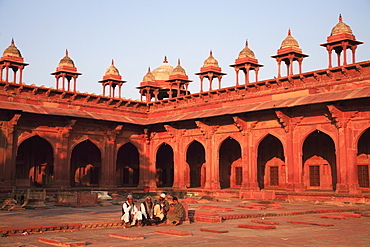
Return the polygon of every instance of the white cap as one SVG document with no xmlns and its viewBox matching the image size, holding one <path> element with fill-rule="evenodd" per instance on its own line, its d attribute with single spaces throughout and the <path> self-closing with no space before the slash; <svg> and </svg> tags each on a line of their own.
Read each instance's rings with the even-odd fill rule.
<svg viewBox="0 0 370 247">
<path fill-rule="evenodd" d="M 165 198 L 167 196 L 163 193 L 159 195 L 161 196 L 159 197 Z"/>
<path fill-rule="evenodd" d="M 132 199 L 133 198 L 132 195 L 128 194 L 130 195 L 127 195 L 127 199 Z"/>
</svg>

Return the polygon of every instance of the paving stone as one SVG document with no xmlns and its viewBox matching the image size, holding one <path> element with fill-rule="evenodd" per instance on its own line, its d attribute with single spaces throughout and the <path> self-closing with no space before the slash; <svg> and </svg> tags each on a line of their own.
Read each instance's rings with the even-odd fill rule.
<svg viewBox="0 0 370 247">
<path fill-rule="evenodd" d="M 187 231 L 176 230 L 168 229 L 158 229 L 154 231 L 156 233 L 169 235 L 180 236 L 192 236 L 192 233 L 191 233 Z"/>
<path fill-rule="evenodd" d="M 261 220 L 251 220 L 252 223 L 257 223 L 269 225 L 277 225 L 280 223 L 278 222 L 265 221 Z"/>
<path fill-rule="evenodd" d="M 200 228 L 200 231 L 210 232 L 217 233 L 227 233 L 230 231 L 226 230 L 216 230 L 212 229 Z"/>
<path fill-rule="evenodd" d="M 243 224 L 239 224 L 238 227 L 241 228 L 256 229 L 267 230 L 272 229 L 276 229 L 276 226 L 268 225 L 255 225 Z"/>
<path fill-rule="evenodd" d="M 73 247 L 78 246 L 85 246 L 86 244 L 86 242 L 82 241 L 72 240 L 65 238 L 60 237 L 52 238 L 47 238 L 39 237 L 39 242 L 41 242 L 52 245 L 63 246 Z"/>
<path fill-rule="evenodd" d="M 345 219 L 347 219 L 343 216 L 335 215 L 321 215 L 321 218 L 336 219 L 340 220 Z"/>
<path fill-rule="evenodd" d="M 339 213 L 340 216 L 348 217 L 353 218 L 361 218 L 361 214 L 351 213 Z"/>
<path fill-rule="evenodd" d="M 146 238 L 142 235 L 128 234 L 120 234 L 110 233 L 109 236 L 112 237 L 123 239 L 130 240 L 136 240 L 142 239 Z"/>
<path fill-rule="evenodd" d="M 334 224 L 322 224 L 310 222 L 305 222 L 291 221 L 287 221 L 288 223 L 297 224 L 304 224 L 308 225 L 321 226 L 327 227 L 330 226 L 334 226 Z"/>
</svg>

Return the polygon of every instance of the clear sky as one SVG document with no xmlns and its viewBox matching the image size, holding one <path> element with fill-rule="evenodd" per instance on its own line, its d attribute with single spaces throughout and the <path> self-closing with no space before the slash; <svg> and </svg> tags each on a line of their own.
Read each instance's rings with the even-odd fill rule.
<svg viewBox="0 0 370 247">
<path fill-rule="evenodd" d="M 326 49 L 318 44 L 325 43 L 332 29 L 338 22 L 338 15 L 342 14 L 344 22 L 351 27 L 357 39 L 366 43 L 357 48 L 357 61 L 370 60 L 370 0 L 312 0 L 308 1 L 288 0 L 223 0 L 188 0 L 184 1 L 156 0 L 62 0 L 0 0 L 0 51 L 5 50 L 13 37 L 26 62 L 30 64 L 24 71 L 24 83 L 55 88 L 55 78 L 49 74 L 54 72 L 61 58 L 63 58 L 67 49 L 77 68 L 83 75 L 78 78 L 77 91 L 101 94 L 103 86 L 99 83 L 113 58 L 123 80 L 129 81 L 122 87 L 122 96 L 126 98 L 139 99 L 139 93 L 137 89 L 149 66 L 153 70 L 162 64 L 164 56 L 168 56 L 169 64 L 175 67 L 179 58 L 184 69 L 192 82 L 189 88 L 192 93 L 199 92 L 199 79 L 194 73 L 199 72 L 211 49 L 221 68 L 228 75 L 223 78 L 223 87 L 235 85 L 235 72 L 230 66 L 244 47 L 246 38 L 260 63 L 264 65 L 259 72 L 259 80 L 270 79 L 277 75 L 276 61 L 269 56 L 276 54 L 281 42 L 286 38 L 288 28 L 292 30 L 292 35 L 298 42 L 304 53 L 310 56 L 303 61 L 303 72 L 327 68 L 328 62 Z"/>
</svg>

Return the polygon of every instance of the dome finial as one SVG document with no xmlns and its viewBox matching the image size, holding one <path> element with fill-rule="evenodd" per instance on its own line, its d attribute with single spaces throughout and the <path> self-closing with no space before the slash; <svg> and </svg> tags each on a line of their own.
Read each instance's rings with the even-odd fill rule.
<svg viewBox="0 0 370 247">
<path fill-rule="evenodd" d="M 14 45 L 14 38 L 12 38 L 11 43 L 12 44 Z"/>
<path fill-rule="evenodd" d="M 148 72 L 152 71 L 150 69 L 150 65 L 148 68 Z"/>
<path fill-rule="evenodd" d="M 167 58 L 167 56 L 164 56 L 164 60 L 163 63 L 168 63 Z"/>
<path fill-rule="evenodd" d="M 114 59 L 112 59 L 112 64 L 114 67 Z"/>
<path fill-rule="evenodd" d="M 178 59 L 178 65 L 180 65 L 180 59 Z"/>
<path fill-rule="evenodd" d="M 68 49 L 66 49 L 66 56 L 68 56 Z"/>
<path fill-rule="evenodd" d="M 288 31 L 288 35 L 291 35 L 291 29 L 289 27 Z"/>
<path fill-rule="evenodd" d="M 339 22 L 342 22 L 342 16 L 343 15 L 339 14 Z"/>
<path fill-rule="evenodd" d="M 246 46 L 248 46 L 248 39 L 246 39 Z"/>
<path fill-rule="evenodd" d="M 210 52 L 210 56 L 213 56 L 213 53 L 211 48 Z"/>
</svg>

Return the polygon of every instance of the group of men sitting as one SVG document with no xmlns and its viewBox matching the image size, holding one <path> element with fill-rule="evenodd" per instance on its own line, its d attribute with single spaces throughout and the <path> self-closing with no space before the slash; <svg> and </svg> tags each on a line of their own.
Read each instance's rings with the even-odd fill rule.
<svg viewBox="0 0 370 247">
<path fill-rule="evenodd" d="M 161 223 L 165 223 L 169 224 L 178 225 L 184 221 L 185 217 L 185 210 L 181 203 L 179 202 L 177 197 L 172 197 L 172 205 L 166 200 L 166 196 L 163 192 L 156 201 L 152 202 L 152 198 L 149 196 L 146 197 L 144 202 L 141 203 L 139 208 L 134 204 L 132 195 L 127 195 L 127 201 L 123 203 L 122 210 L 122 215 L 121 219 L 125 222 L 125 228 L 137 225 L 139 227 L 144 226 L 148 226 L 157 225 Z M 171 214 L 167 214 L 170 209 L 170 207 L 174 207 Z"/>
</svg>

